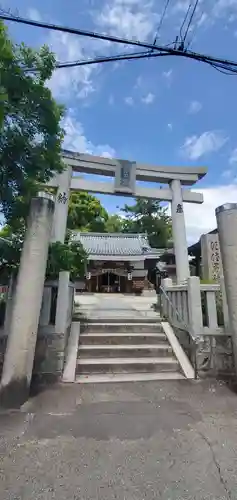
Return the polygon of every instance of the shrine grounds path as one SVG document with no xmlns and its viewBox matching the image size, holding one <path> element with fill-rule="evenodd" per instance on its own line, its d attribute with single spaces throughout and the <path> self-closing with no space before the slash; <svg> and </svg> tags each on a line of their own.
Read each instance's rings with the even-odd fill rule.
<svg viewBox="0 0 237 500">
<path fill-rule="evenodd" d="M 237 500 L 237 394 L 233 387 L 221 382 L 180 380 L 182 381 L 111 384 L 80 385 L 76 384 L 52 386 L 31 399 L 17 412 L 0 413 L 0 500 L 115 500 Z"/>
</svg>

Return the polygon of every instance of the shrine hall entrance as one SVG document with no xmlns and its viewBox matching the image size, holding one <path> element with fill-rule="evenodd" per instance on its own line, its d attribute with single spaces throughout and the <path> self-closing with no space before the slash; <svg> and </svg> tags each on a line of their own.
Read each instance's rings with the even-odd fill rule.
<svg viewBox="0 0 237 500">
<path fill-rule="evenodd" d="M 92 277 L 91 282 L 91 293 L 126 293 L 128 290 L 128 281 L 126 276 L 118 275 L 110 271 L 106 271 L 99 275 Z"/>
</svg>

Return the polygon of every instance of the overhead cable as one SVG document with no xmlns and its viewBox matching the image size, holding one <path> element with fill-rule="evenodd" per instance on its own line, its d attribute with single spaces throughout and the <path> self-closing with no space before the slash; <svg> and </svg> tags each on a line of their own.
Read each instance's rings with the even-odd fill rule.
<svg viewBox="0 0 237 500">
<path fill-rule="evenodd" d="M 192 11 L 188 24 L 186 30 L 185 34 L 182 40 L 183 44 L 185 44 L 186 39 L 192 22 L 193 20 L 194 15 L 196 11 L 199 1 L 200 0 L 196 0 L 195 4 Z"/>
<path fill-rule="evenodd" d="M 182 32 L 188 17 L 192 4 L 191 2 L 189 5 L 186 13 L 182 24 L 180 28 L 180 38 L 182 42 L 183 38 Z"/>
<path fill-rule="evenodd" d="M 237 68 L 237 62 L 194 52 L 187 50 L 181 50 L 167 46 L 154 45 L 144 42 L 117 37 L 110 35 L 106 35 L 94 32 L 51 24 L 34 21 L 24 18 L 0 14 L 0 19 L 48 29 L 51 30 L 55 30 L 61 32 L 65 32 L 77 35 L 99 39 L 126 45 L 128 45 L 150 49 L 154 49 L 154 55 L 160 56 L 161 54 L 179 56 L 215 65 L 221 65 L 221 69 L 225 69 L 228 71 L 235 71 Z M 116 56 L 100 58 L 78 62 L 72 64 L 77 65 L 96 64 L 99 62 L 104 62 L 116 60 L 115 58 L 120 56 Z M 136 52 L 127 57 L 134 59 L 141 58 L 153 57 L 153 53 L 145 51 L 144 53 L 137 54 Z M 121 57 L 126 60 L 126 56 L 122 54 Z M 68 65 L 72 63 L 64 63 Z"/>
<path fill-rule="evenodd" d="M 166 14 L 170 1 L 171 0 L 166 0 L 166 2 L 164 6 L 163 12 L 160 19 L 159 25 L 158 25 L 156 33 L 154 39 L 153 44 L 155 47 L 158 37 L 160 31 Z"/>
</svg>

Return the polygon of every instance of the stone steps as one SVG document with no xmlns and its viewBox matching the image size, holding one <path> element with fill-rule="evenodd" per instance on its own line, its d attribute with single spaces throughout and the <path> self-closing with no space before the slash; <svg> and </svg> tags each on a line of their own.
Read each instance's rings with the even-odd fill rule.
<svg viewBox="0 0 237 500">
<path fill-rule="evenodd" d="M 107 332 L 111 334 L 116 333 L 159 333 L 163 333 L 162 327 L 160 322 L 134 322 L 134 320 L 130 322 L 118 322 L 120 321 L 106 323 L 98 322 L 89 322 L 81 326 L 81 333 L 87 332 L 88 333 L 105 333 Z"/>
<path fill-rule="evenodd" d="M 77 363 L 76 375 L 82 374 L 99 373 L 117 373 L 152 372 L 162 372 L 166 371 L 171 372 L 178 370 L 178 361 L 173 357 L 140 357 L 128 358 L 130 357 L 123 358 L 119 357 L 105 358 L 93 357 L 95 358 L 80 358 Z"/>
<path fill-rule="evenodd" d="M 159 319 L 155 321 L 136 321 L 124 322 L 126 321 L 94 322 L 90 321 L 81 326 L 76 366 L 76 374 L 75 379 L 77 383 L 113 382 L 161 380 L 171 380 L 185 378 L 181 372 L 180 365 L 174 353 L 166 334 L 163 329 L 162 325 Z"/>
<path fill-rule="evenodd" d="M 89 374 L 76 376 L 75 382 L 83 384 L 86 383 L 111 383 L 134 382 L 143 382 L 158 381 L 162 381 L 185 380 L 185 376 L 178 372 L 172 372 L 150 373 L 145 373 L 137 372 L 139 373 L 132 372 L 134 373 L 118 373 L 96 374 Z"/>
<path fill-rule="evenodd" d="M 163 357 L 172 354 L 172 348 L 167 344 L 163 343 L 164 344 L 129 344 L 99 345 L 80 345 L 80 359 L 96 356 L 99 358 L 109 357 L 108 358 L 120 357 L 123 358 L 127 356 L 132 356 L 133 358 L 146 357 Z"/>
<path fill-rule="evenodd" d="M 81 328 L 82 332 L 80 336 L 76 369 L 76 378 L 77 382 L 90 381 L 110 381 L 115 380 L 119 381 L 146 380 L 155 380 L 164 379 L 165 375 L 169 374 L 167 378 L 179 375 L 179 364 L 173 353 L 170 345 L 159 321 L 142 321 L 134 322 L 134 318 L 133 321 L 127 322 L 114 321 L 105 323 L 99 322 L 89 322 Z"/>
<path fill-rule="evenodd" d="M 80 345 L 103 345 L 132 344 L 142 344 L 142 345 L 162 343 L 168 343 L 165 333 L 133 333 L 135 332 L 129 333 L 120 332 L 114 333 L 109 332 L 97 333 L 88 333 L 86 332 L 80 335 Z"/>
</svg>

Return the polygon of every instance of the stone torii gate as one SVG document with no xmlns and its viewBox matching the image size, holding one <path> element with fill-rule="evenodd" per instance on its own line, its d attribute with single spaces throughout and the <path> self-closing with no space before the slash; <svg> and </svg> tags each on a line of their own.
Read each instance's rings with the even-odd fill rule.
<svg viewBox="0 0 237 500">
<path fill-rule="evenodd" d="M 102 158 L 63 150 L 62 154 L 66 169 L 48 184 L 57 188 L 56 199 L 48 193 L 41 193 L 32 200 L 26 235 L 23 247 L 8 335 L 8 339 L 0 388 L 0 403 L 4 406 L 19 406 L 27 399 L 32 375 L 33 366 L 44 283 L 49 241 L 57 241 L 64 242 L 66 231 L 69 195 L 71 190 L 81 190 L 98 193 L 142 197 L 171 202 L 172 221 L 178 284 L 189 278 L 189 268 L 185 224 L 183 209 L 183 203 L 203 203 L 203 198 L 201 194 L 193 192 L 186 187 L 194 184 L 207 173 L 204 168 L 185 168 L 150 166 L 122 160 Z M 58 285 L 60 310 L 65 320 L 69 276 L 60 276 Z M 98 182 L 94 180 L 87 180 L 73 175 L 73 172 L 78 172 L 108 176 L 114 178 L 114 182 Z M 136 180 L 164 184 L 168 187 L 151 188 L 137 184 Z M 59 325 L 55 325 L 58 334 L 66 335 L 64 319 Z"/>
<path fill-rule="evenodd" d="M 200 167 L 167 167 L 142 164 L 131 161 L 107 158 L 72 152 L 64 149 L 62 155 L 63 160 L 67 167 L 62 174 L 58 175 L 50 181 L 49 185 L 57 188 L 53 226 L 52 241 L 64 242 L 65 238 L 70 190 L 91 192 L 98 193 L 156 199 L 160 201 L 171 202 L 172 226 L 176 263 L 177 282 L 181 283 L 190 276 L 183 203 L 203 203 L 203 194 L 191 191 L 187 186 L 191 186 L 207 174 L 207 169 Z M 113 182 L 100 182 L 96 180 L 88 180 L 72 174 L 78 172 L 113 177 Z M 141 181 L 162 184 L 166 184 L 166 186 L 149 187 L 139 184 L 135 181 Z"/>
</svg>

